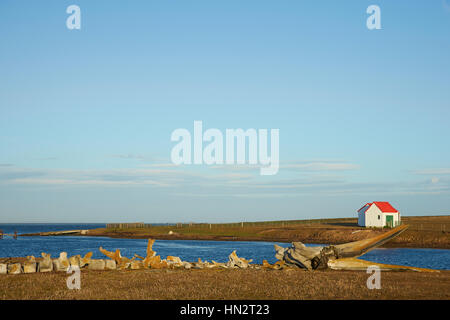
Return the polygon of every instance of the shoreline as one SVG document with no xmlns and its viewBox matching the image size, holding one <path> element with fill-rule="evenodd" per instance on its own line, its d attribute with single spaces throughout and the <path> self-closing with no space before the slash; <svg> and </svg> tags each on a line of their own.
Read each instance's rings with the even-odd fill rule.
<svg viewBox="0 0 450 320">
<path fill-rule="evenodd" d="M 141 234 L 126 233 L 104 232 L 98 229 L 94 229 L 90 230 L 82 230 L 88 232 L 80 233 L 72 231 L 70 232 L 62 232 L 56 235 L 54 231 L 49 234 L 44 234 L 40 233 L 24 234 L 19 235 L 20 237 L 53 236 L 103 237 L 118 239 L 148 239 L 150 238 L 158 240 L 183 240 L 206 241 L 225 241 L 264 242 L 271 242 L 290 243 L 299 241 L 305 244 L 334 245 L 360 240 L 349 238 L 348 240 L 338 241 L 329 241 L 329 238 L 302 238 L 264 237 L 209 235 L 196 235 L 166 234 L 155 234 L 151 233 Z M 403 242 L 393 239 L 393 240 L 382 245 L 380 248 L 396 248 L 439 249 L 450 249 L 450 243 L 429 243 Z"/>
<path fill-rule="evenodd" d="M 241 237 L 236 237 L 230 236 L 231 237 L 218 236 L 184 236 L 160 235 L 152 235 L 144 236 L 132 235 L 130 236 L 114 235 L 106 233 L 104 234 L 95 234 L 76 235 L 82 237 L 90 236 L 95 237 L 105 237 L 117 239 L 146 239 L 150 238 L 158 240 L 183 240 L 206 241 L 228 241 L 233 242 L 233 241 L 256 242 L 270 242 L 291 243 L 300 240 L 296 239 L 274 238 L 263 238 Z M 388 242 L 378 248 L 396 248 L 439 249 L 450 249 L 450 245 L 440 246 L 439 245 L 433 246 L 420 246 L 419 244 L 411 243 L 399 243 L 391 244 Z M 300 241 L 305 244 L 332 245 L 337 245 L 347 242 L 335 242 L 333 243 L 319 240 L 309 241 Z"/>
<path fill-rule="evenodd" d="M 294 242 L 301 242 L 309 244 L 323 244 L 334 245 L 362 240 L 380 235 L 389 229 L 364 228 L 357 225 L 356 219 L 348 218 L 336 219 L 254 222 L 227 224 L 185 224 L 149 226 L 138 228 L 99 228 L 87 230 L 73 230 L 20 234 L 18 236 L 64 236 L 62 235 L 105 237 L 120 239 L 139 239 L 178 240 L 227 241 L 257 241 L 289 243 Z M 450 216 L 424 216 L 422 217 L 406 217 L 402 219 L 403 223 L 409 226 L 407 230 L 395 238 L 386 243 L 381 247 L 392 248 L 419 248 L 450 249 Z"/>
</svg>

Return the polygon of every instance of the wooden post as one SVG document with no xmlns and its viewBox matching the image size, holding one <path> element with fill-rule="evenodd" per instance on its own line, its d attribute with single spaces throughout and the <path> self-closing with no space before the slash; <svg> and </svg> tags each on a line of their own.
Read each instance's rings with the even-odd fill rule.
<svg viewBox="0 0 450 320">
<path fill-rule="evenodd" d="M 243 222 L 241 222 L 241 228 L 243 228 Z"/>
</svg>

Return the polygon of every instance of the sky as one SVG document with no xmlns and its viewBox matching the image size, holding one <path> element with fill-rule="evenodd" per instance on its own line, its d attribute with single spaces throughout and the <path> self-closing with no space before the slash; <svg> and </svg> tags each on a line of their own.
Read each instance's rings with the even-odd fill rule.
<svg viewBox="0 0 450 320">
<path fill-rule="evenodd" d="M 450 0 L 385 1 L 211 0 L 127 1 L 22 1 L 2 0 L 0 4 L 0 177 L 0 222 L 210 222 L 357 217 L 356 211 L 366 202 L 388 201 L 405 216 L 450 214 Z M 170 155 L 175 143 L 169 138 L 176 128 L 185 128 L 192 133 L 194 120 L 202 121 L 204 129 L 279 129 L 280 167 L 277 175 L 261 176 L 257 167 L 246 165 L 173 165 Z M 374 4 L 381 8 L 381 30 L 368 30 L 366 8 Z M 66 28 L 67 6 L 78 5 L 81 11 L 81 29 Z"/>
</svg>

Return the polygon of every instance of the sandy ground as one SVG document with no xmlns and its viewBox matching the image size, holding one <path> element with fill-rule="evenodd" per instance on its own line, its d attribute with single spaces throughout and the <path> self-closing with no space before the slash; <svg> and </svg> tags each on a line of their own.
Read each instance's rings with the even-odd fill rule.
<svg viewBox="0 0 450 320">
<path fill-rule="evenodd" d="M 381 272 L 381 289 L 368 289 L 366 285 L 369 274 L 359 271 L 318 271 L 310 272 L 297 269 L 275 270 L 243 270 L 239 269 L 195 270 L 146 270 L 102 271 L 82 270 L 81 275 L 81 290 L 69 290 L 66 285 L 67 273 L 45 273 L 10 275 L 0 275 L 0 299 L 153 299 L 233 299 L 237 300 L 246 299 L 441 299 L 450 300 L 450 270 L 437 273 L 398 272 Z"/>
</svg>

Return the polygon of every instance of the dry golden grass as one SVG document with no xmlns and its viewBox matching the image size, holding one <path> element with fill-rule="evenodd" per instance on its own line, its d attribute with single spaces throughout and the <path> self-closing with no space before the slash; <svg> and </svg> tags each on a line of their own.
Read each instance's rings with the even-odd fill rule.
<svg viewBox="0 0 450 320">
<path fill-rule="evenodd" d="M 280 270 L 233 270 L 219 269 L 217 270 L 155 270 L 95 271 L 83 270 L 81 276 L 81 290 L 68 290 L 66 286 L 67 273 L 59 273 L 8 275 L 0 275 L 0 299 L 196 299 L 354 299 L 450 299 L 450 271 L 437 273 L 393 272 L 381 272 L 381 290 L 370 290 L 365 286 L 369 275 L 364 272 L 334 271 L 317 271 L 311 272 L 294 269 Z"/>
</svg>

